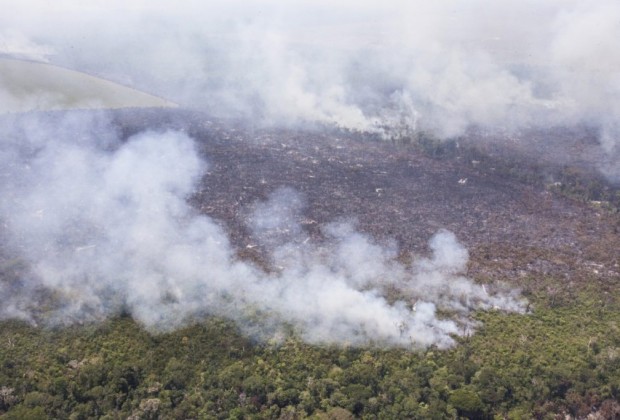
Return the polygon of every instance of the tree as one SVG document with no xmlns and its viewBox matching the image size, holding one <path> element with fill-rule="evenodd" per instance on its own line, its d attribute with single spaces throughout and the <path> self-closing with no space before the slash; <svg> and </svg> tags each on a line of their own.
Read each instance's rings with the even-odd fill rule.
<svg viewBox="0 0 620 420">
<path fill-rule="evenodd" d="M 457 410 L 459 415 L 471 418 L 484 418 L 484 406 L 479 396 L 474 391 L 464 387 L 453 391 L 449 398 L 449 403 Z"/>
</svg>

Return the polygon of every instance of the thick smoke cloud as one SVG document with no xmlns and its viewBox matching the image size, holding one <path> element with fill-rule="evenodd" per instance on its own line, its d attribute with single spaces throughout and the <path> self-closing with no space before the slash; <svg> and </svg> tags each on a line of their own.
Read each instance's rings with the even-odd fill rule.
<svg viewBox="0 0 620 420">
<path fill-rule="evenodd" d="M 186 1 L 182 5 L 164 0 L 144 2 L 80 2 L 68 0 L 50 3 L 34 0 L 10 2 L 1 20 L 0 48 L 4 53 L 42 59 L 98 75 L 155 93 L 187 106 L 201 108 L 215 114 L 252 117 L 255 121 L 284 123 L 319 121 L 396 137 L 415 129 L 430 130 L 438 136 L 456 136 L 472 125 L 503 131 L 530 127 L 583 124 L 594 125 L 600 130 L 600 143 L 607 152 L 618 154 L 620 105 L 620 54 L 615 41 L 620 38 L 620 5 L 615 0 L 487 1 L 364 1 L 346 2 L 265 0 L 214 2 Z"/>
<path fill-rule="evenodd" d="M 2 118 L 0 213 L 6 247 L 29 267 L 17 281 L 0 281 L 0 316 L 56 324 L 96 321 L 126 311 L 151 330 L 171 329 L 211 313 L 234 319 L 249 333 L 263 339 L 278 338 L 289 326 L 310 343 L 384 344 L 402 346 L 451 346 L 454 335 L 464 334 L 474 326 L 469 313 L 477 308 L 523 311 L 523 306 L 515 292 L 499 290 L 492 294 L 463 276 L 469 255 L 451 232 L 439 231 L 430 241 L 431 257 L 418 257 L 410 267 L 398 262 L 396 245 L 382 245 L 356 230 L 353 220 L 336 222 L 322 227 L 326 240 L 318 243 L 307 238 L 299 223 L 304 211 L 304 198 L 292 189 L 278 189 L 264 202 L 257 202 L 247 210 L 248 228 L 271 256 L 269 271 L 237 256 L 221 223 L 196 212 L 186 201 L 209 166 L 196 153 L 193 140 L 181 132 L 142 132 L 122 143 L 103 113 L 82 111 L 42 115 L 27 114 Z M 452 312 L 450 319 L 437 317 L 438 309 Z M 389 289 L 398 291 L 398 300 L 386 298 Z"/>
</svg>

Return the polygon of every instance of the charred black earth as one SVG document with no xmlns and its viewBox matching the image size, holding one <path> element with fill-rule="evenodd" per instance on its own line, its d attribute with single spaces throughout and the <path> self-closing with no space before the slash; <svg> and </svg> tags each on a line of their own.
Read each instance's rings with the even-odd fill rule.
<svg viewBox="0 0 620 420">
<path fill-rule="evenodd" d="M 472 133 L 459 142 L 441 143 L 434 141 L 405 145 L 376 140 L 361 134 L 318 128 L 261 129 L 238 122 L 218 121 L 197 113 L 178 111 L 118 112 L 116 117 L 126 137 L 147 128 L 161 130 L 171 128 L 185 131 L 196 140 L 209 166 L 198 191 L 190 199 L 194 208 L 224 223 L 241 258 L 261 259 L 261 252 L 244 226 L 248 207 L 280 187 L 291 187 L 306 197 L 304 227 L 315 238 L 320 238 L 320 225 L 336 220 L 355 220 L 359 229 L 380 241 L 396 239 L 405 258 L 411 252 L 424 254 L 426 241 L 438 229 L 450 229 L 470 251 L 469 276 L 482 282 L 503 281 L 523 289 L 524 293 L 549 293 L 568 298 L 577 290 L 596 279 L 596 285 L 611 293 L 620 284 L 620 219 L 617 208 L 618 188 L 604 181 L 591 166 L 582 163 L 576 143 L 590 141 L 591 137 L 571 135 L 566 130 L 549 132 L 546 136 L 567 136 L 571 146 L 558 164 L 550 162 L 548 150 L 537 159 L 496 142 L 490 149 L 488 139 L 478 145 Z"/>
</svg>

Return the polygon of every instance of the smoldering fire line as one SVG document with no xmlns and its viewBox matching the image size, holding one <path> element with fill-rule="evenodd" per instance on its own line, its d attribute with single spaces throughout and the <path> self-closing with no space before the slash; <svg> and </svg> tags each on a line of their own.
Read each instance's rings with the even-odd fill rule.
<svg viewBox="0 0 620 420">
<path fill-rule="evenodd" d="M 6 281 L 0 282 L 1 316 L 55 324 L 95 321 L 128 310 L 137 321 L 154 330 L 175 328 L 209 314 L 233 318 L 246 331 L 266 339 L 279 336 L 284 325 L 292 325 L 303 339 L 313 343 L 365 345 L 371 343 L 395 346 L 452 346 L 454 337 L 474 327 L 470 314 L 477 309 L 497 309 L 522 312 L 525 308 L 516 291 L 505 290 L 492 293 L 462 275 L 468 260 L 468 253 L 451 232 L 440 230 L 430 239 L 431 257 L 415 259 L 411 267 L 397 261 L 398 248 L 382 245 L 347 222 L 336 222 L 320 227 L 326 239 L 319 244 L 309 238 L 299 224 L 303 209 L 303 196 L 291 189 L 276 189 L 267 200 L 249 208 L 248 227 L 267 249 L 273 270 L 267 272 L 250 261 L 238 258 L 225 229 L 214 219 L 197 213 L 186 201 L 209 166 L 198 155 L 194 141 L 181 131 L 141 132 L 122 142 L 103 113 L 70 112 L 53 118 L 31 114 L 3 120 L 0 216 L 9 249 L 31 267 L 19 280 L 19 287 Z M 399 289 L 400 297 L 394 301 L 384 295 L 388 287 Z M 437 310 L 453 313 L 449 318 L 438 317 Z"/>
</svg>

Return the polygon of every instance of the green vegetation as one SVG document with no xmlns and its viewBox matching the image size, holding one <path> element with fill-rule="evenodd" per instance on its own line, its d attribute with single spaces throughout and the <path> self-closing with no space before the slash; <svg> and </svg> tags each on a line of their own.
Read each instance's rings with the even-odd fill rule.
<svg viewBox="0 0 620 420">
<path fill-rule="evenodd" d="M 15 321 L 3 321 L 0 328 L 0 411 L 5 419 L 68 418 L 75 419 L 102 418 L 154 419 L 159 418 L 302 418 L 308 416 L 316 419 L 385 418 L 549 418 L 561 412 L 583 417 L 595 409 L 606 418 L 620 408 L 614 401 L 620 399 L 620 313 L 617 300 L 601 306 L 597 290 L 576 295 L 573 301 L 554 302 L 533 296 L 535 310 L 527 315 L 481 312 L 476 315 L 480 324 L 475 335 L 459 339 L 459 345 L 445 352 L 432 348 L 420 353 L 399 349 L 364 349 L 309 346 L 291 336 L 281 345 L 254 343 L 240 334 L 232 323 L 215 317 L 171 333 L 150 334 L 128 317 L 118 317 L 99 325 L 77 326 L 46 330 Z"/>
</svg>

